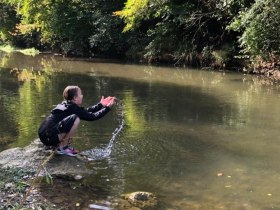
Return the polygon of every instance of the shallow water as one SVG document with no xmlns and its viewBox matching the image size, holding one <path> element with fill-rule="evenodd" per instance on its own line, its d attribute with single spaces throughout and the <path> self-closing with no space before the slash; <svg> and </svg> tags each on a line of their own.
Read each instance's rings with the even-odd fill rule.
<svg viewBox="0 0 280 210">
<path fill-rule="evenodd" d="M 70 200 L 74 204 L 79 202 L 81 208 L 93 204 L 109 207 L 120 194 L 136 191 L 148 191 L 156 194 L 160 202 L 160 209 L 231 209 L 235 210 L 252 209 L 257 210 L 280 209 L 279 193 L 280 177 L 280 168 L 278 161 L 280 157 L 279 130 L 280 117 L 278 113 L 279 107 L 279 85 L 263 79 L 238 73 L 228 73 L 178 68 L 126 64 L 93 60 L 69 59 L 56 56 L 42 55 L 30 57 L 19 54 L 1 54 L 0 57 L 0 133 L 0 151 L 8 148 L 27 145 L 37 137 L 37 127 L 53 106 L 62 100 L 62 91 L 67 84 L 78 84 L 84 92 L 84 107 L 98 102 L 102 95 L 113 95 L 122 101 L 125 125 L 123 130 L 117 135 L 111 148 L 109 157 L 91 161 L 88 166 L 95 173 L 81 184 L 68 184 L 69 189 L 59 182 L 50 190 L 57 196 L 60 184 L 66 192 L 65 200 L 59 201 L 63 203 Z M 118 112 L 114 110 L 102 119 L 94 122 L 82 122 L 74 142 L 77 148 L 83 150 L 106 148 L 112 138 L 112 134 L 120 124 Z"/>
</svg>

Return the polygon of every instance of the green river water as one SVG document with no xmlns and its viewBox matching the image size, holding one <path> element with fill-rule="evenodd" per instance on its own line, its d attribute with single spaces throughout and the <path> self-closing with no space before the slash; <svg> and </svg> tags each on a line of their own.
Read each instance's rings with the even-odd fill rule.
<svg viewBox="0 0 280 210">
<path fill-rule="evenodd" d="M 89 203 L 99 203 L 109 207 L 112 202 L 122 194 L 137 191 L 146 191 L 154 193 L 158 197 L 160 209 L 179 210 L 197 209 L 206 210 L 220 209 L 231 210 L 257 210 L 280 209 L 280 155 L 279 134 L 280 116 L 278 112 L 280 103 L 279 84 L 254 76 L 238 73 L 205 71 L 195 69 L 126 64 L 112 61 L 73 59 L 50 55 L 26 56 L 18 53 L 10 54 L 0 53 L 0 151 L 10 148 L 26 146 L 36 138 L 39 124 L 55 105 L 61 102 L 64 87 L 71 84 L 80 86 L 83 91 L 85 107 L 97 103 L 102 96 L 114 95 L 122 102 L 125 126 L 112 145 L 110 157 L 94 161 L 89 167 L 94 171 L 81 188 L 57 182 L 49 189 L 42 188 L 43 194 L 52 191 L 56 196 L 62 193 L 58 189 L 64 189 L 66 193 L 64 202 L 80 203 L 80 208 L 86 208 Z M 106 147 L 112 137 L 112 133 L 119 124 L 119 116 L 115 109 L 100 120 L 92 122 L 82 122 L 73 144 L 80 150 Z"/>
</svg>

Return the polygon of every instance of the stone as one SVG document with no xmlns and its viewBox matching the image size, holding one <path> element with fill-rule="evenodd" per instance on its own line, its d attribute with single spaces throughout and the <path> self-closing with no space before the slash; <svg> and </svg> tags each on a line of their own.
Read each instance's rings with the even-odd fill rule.
<svg viewBox="0 0 280 210">
<path fill-rule="evenodd" d="M 23 148 L 19 148 L 19 147 L 6 150 L 1 152 L 0 155 L 0 167 L 3 168 L 12 167 L 27 168 L 32 167 L 29 169 L 33 169 L 37 167 L 45 157 L 49 154 L 48 152 L 44 150 L 44 146 L 43 145 L 40 141 L 41 140 L 37 139 L 29 145 Z"/>
<path fill-rule="evenodd" d="M 37 171 L 40 167 L 43 162 L 51 155 L 52 151 L 50 150 L 46 150 L 44 146 L 39 139 L 37 139 L 26 147 L 20 148 L 19 147 L 6 150 L 0 153 L 0 168 L 5 168 L 14 167 L 28 170 L 32 171 Z M 48 173 L 53 177 L 55 177 L 70 180 L 78 180 L 93 173 L 94 172 L 86 167 L 86 161 L 82 158 L 78 157 L 72 157 L 64 155 L 58 155 L 54 154 L 54 156 L 46 163 L 45 167 Z M 44 173 L 44 170 L 41 170 L 41 173 Z M 45 174 L 39 174 L 43 176 Z"/>
<path fill-rule="evenodd" d="M 76 180 L 77 180 L 77 181 L 82 179 L 83 177 L 81 175 L 77 175 L 73 178 Z"/>
<path fill-rule="evenodd" d="M 5 183 L 5 189 L 7 189 L 5 190 L 10 189 L 14 187 L 14 184 L 12 183 L 7 183 L 6 185 Z"/>
<path fill-rule="evenodd" d="M 127 201 L 132 206 L 129 208 L 139 208 L 145 210 L 156 210 L 158 206 L 158 202 L 156 196 L 152 193 L 148 192 L 144 192 L 138 191 L 139 192 L 135 192 L 122 195 L 122 198 Z M 123 203 L 125 202 L 120 202 Z"/>
</svg>

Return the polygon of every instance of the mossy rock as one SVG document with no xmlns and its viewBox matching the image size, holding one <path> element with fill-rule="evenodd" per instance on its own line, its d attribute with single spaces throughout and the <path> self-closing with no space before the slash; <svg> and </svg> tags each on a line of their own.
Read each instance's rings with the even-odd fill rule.
<svg viewBox="0 0 280 210">
<path fill-rule="evenodd" d="M 137 191 L 139 192 L 136 192 L 125 194 L 122 195 L 122 200 L 117 203 L 119 203 L 117 209 L 133 209 L 150 210 L 154 210 L 158 209 L 158 202 L 156 197 L 153 193 L 147 192 L 143 192 Z"/>
</svg>

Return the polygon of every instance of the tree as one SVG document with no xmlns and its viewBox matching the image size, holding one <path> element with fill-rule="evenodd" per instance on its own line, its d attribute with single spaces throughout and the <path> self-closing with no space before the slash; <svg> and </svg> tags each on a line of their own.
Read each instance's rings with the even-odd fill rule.
<svg viewBox="0 0 280 210">
<path fill-rule="evenodd" d="M 203 1 L 192 0 L 188 1 L 178 0 L 164 0 L 160 1 L 154 0 L 128 0 L 123 10 L 114 13 L 121 17 L 126 24 L 123 32 L 132 31 L 140 31 L 145 34 L 147 44 L 144 48 L 144 56 L 151 59 L 156 58 L 164 59 L 166 57 L 179 61 L 191 63 L 200 57 L 205 48 L 209 47 L 209 49 L 219 48 L 227 42 L 232 41 L 231 35 L 226 31 L 226 27 L 240 6 L 244 4 L 243 0 L 222 1 L 216 0 Z"/>
<path fill-rule="evenodd" d="M 254 57 L 260 55 L 265 58 L 271 53 L 280 54 L 280 9 L 280 0 L 265 0 L 267 1 L 260 0 L 256 0 L 256 2 L 250 7 L 243 10 L 238 17 L 234 19 L 229 28 L 233 30 L 237 31 L 241 33 L 239 40 L 240 45 L 243 49 L 243 53 Z"/>
<path fill-rule="evenodd" d="M 121 52 L 123 47 L 123 36 L 121 36 L 121 31 L 123 26 L 120 18 L 113 16 L 112 12 L 121 8 L 123 5 L 123 1 L 107 0 L 109 1 L 99 0 L 94 1 L 88 0 L 23 0 L 19 1 L 11 0 L 2 0 L 12 5 L 16 8 L 17 14 L 21 16 L 21 20 L 18 26 L 19 32 L 21 35 L 34 37 L 33 41 L 37 41 L 39 46 L 41 44 L 57 49 L 61 49 L 63 53 L 68 54 L 82 55 L 101 54 L 105 52 L 110 52 L 109 54 L 114 55 Z M 111 53 L 112 50 L 116 53 Z"/>
<path fill-rule="evenodd" d="M 12 6 L 8 4 L 4 3 L 0 1 L 0 42 L 11 41 L 12 41 L 13 37 L 14 32 L 15 34 L 16 28 L 16 24 L 20 23 L 19 22 L 19 17 L 18 17 L 16 12 Z"/>
</svg>

